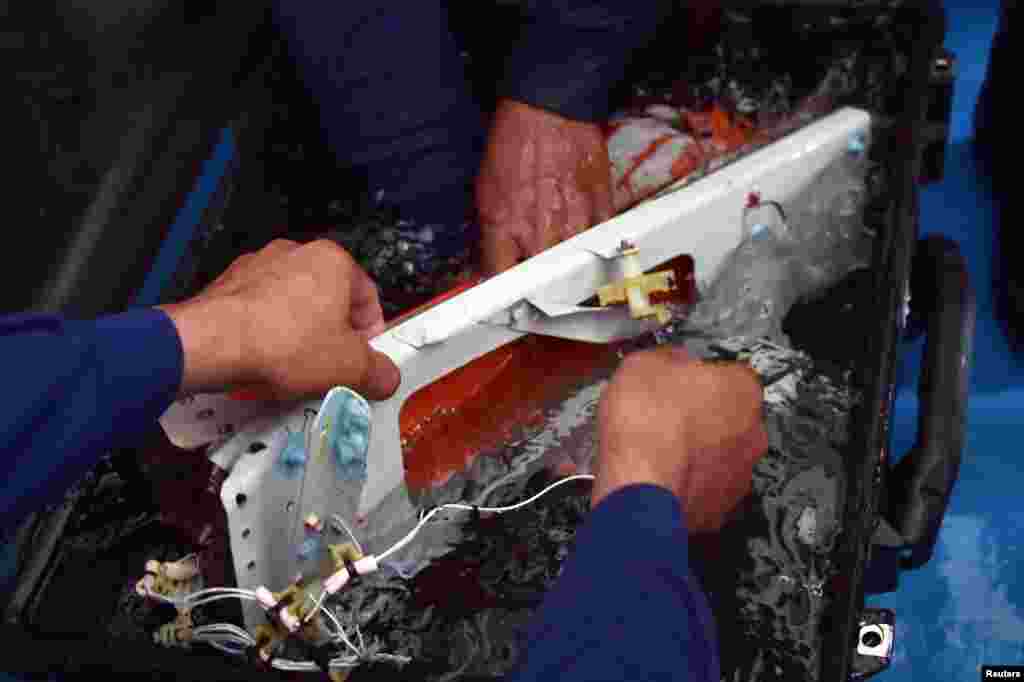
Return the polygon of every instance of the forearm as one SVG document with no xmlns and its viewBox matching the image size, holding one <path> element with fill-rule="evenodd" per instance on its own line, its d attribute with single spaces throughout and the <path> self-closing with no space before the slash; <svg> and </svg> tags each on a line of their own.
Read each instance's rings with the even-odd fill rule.
<svg viewBox="0 0 1024 682">
<path fill-rule="evenodd" d="M 685 523 L 678 502 L 667 490 L 648 485 L 621 487 L 596 506 L 577 536 L 575 549 L 530 629 L 525 660 L 512 679 L 517 680 L 557 680 L 561 682 L 641 679 L 668 680 L 718 681 L 719 668 L 712 623 L 705 599 L 690 574 Z"/>
<path fill-rule="evenodd" d="M 183 361 L 181 341 L 171 320 L 157 310 L 140 310 L 92 321 L 71 321 L 48 315 L 19 315 L 0 319 L 0 351 L 9 399 L 0 423 L 0 451 L 4 452 L 0 490 L 0 526 L 10 528 L 35 508 L 60 500 L 62 494 L 108 451 L 131 444 L 153 426 L 176 395 L 181 384 Z"/>
<path fill-rule="evenodd" d="M 605 121 L 611 112 L 610 93 L 621 82 L 633 53 L 652 39 L 658 28 L 671 14 L 673 3 L 662 0 L 641 0 L 634 2 L 603 0 L 533 0 L 526 3 L 528 21 L 521 40 L 507 61 L 505 77 L 499 89 L 500 96 L 543 108 L 571 119 L 594 122 Z"/>
</svg>

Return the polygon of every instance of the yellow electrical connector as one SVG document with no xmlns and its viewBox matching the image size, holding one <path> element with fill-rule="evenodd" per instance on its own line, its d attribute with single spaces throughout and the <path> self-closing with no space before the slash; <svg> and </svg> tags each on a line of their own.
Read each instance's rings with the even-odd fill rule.
<svg viewBox="0 0 1024 682">
<path fill-rule="evenodd" d="M 334 571 L 340 570 L 345 567 L 346 561 L 355 562 L 363 558 L 363 554 L 357 549 L 353 543 L 348 542 L 343 544 L 331 545 L 328 546 L 328 551 L 331 558 L 334 563 Z"/>
<path fill-rule="evenodd" d="M 629 304 L 631 316 L 635 319 L 655 317 L 662 326 L 671 320 L 671 315 L 665 305 L 652 305 L 650 301 L 650 293 L 669 293 L 675 289 L 674 275 L 673 271 L 660 271 L 648 274 L 644 273 L 640 267 L 637 257 L 639 251 L 634 247 L 624 243 L 620 255 L 624 276 L 623 280 L 598 288 L 599 305 L 604 306 L 625 303 Z"/>
<path fill-rule="evenodd" d="M 175 620 L 160 627 L 154 635 L 155 643 L 160 644 L 166 647 L 175 646 L 180 646 L 189 647 L 192 637 L 192 630 L 193 624 L 190 610 L 185 609 L 179 611 L 177 618 Z"/>
</svg>

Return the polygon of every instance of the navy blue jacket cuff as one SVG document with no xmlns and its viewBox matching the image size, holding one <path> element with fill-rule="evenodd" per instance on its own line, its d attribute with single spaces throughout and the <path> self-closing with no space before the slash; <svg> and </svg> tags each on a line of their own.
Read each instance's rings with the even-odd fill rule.
<svg viewBox="0 0 1024 682">
<path fill-rule="evenodd" d="M 29 513 L 48 503 L 60 502 L 61 496 L 109 451 L 130 445 L 155 426 L 159 417 L 174 400 L 182 379 L 184 358 L 180 339 L 173 323 L 164 312 L 154 309 L 140 309 L 91 321 L 69 321 L 57 316 L 34 314 L 10 316 L 0 319 L 0 357 L 11 393 L 19 397 L 0 419 L 0 449 L 6 454 L 0 466 L 0 527 L 9 528 Z"/>
<path fill-rule="evenodd" d="M 650 41 L 659 27 L 670 15 L 672 3 L 661 0 L 641 0 L 629 3 L 587 0 L 552 0 L 548 2 L 527 2 L 528 21 L 518 45 L 506 62 L 505 77 L 499 88 L 499 95 L 550 111 L 569 119 L 602 123 L 611 113 L 610 94 L 623 78 L 630 60 L 636 50 Z"/>
</svg>

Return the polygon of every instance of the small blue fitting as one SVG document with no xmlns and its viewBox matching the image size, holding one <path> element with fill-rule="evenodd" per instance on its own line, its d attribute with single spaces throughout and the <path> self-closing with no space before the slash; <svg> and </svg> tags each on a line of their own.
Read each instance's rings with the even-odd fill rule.
<svg viewBox="0 0 1024 682">
<path fill-rule="evenodd" d="M 307 537 L 301 544 L 298 550 L 297 555 L 299 559 L 305 561 L 315 557 L 319 549 L 320 543 L 320 536 L 315 536 Z"/>
<path fill-rule="evenodd" d="M 866 151 L 867 145 L 866 138 L 864 133 L 856 133 L 849 138 L 848 145 L 848 150 L 851 154 L 858 155 L 862 154 Z"/>
<path fill-rule="evenodd" d="M 289 479 L 294 479 L 301 475 L 304 469 L 308 456 L 305 447 L 303 432 L 293 432 L 288 434 L 287 440 L 285 445 L 281 452 L 279 459 L 279 470 L 282 475 Z"/>
</svg>

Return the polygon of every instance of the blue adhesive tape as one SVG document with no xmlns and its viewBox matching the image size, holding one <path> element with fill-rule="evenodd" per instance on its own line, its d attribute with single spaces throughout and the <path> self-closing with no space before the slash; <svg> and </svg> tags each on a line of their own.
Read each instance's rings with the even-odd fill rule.
<svg viewBox="0 0 1024 682">
<path fill-rule="evenodd" d="M 353 482 L 364 481 L 367 477 L 367 457 L 370 429 L 370 408 L 365 399 L 351 391 L 343 391 L 335 394 L 327 412 L 329 420 L 328 447 L 333 456 L 339 477 L 346 481 Z"/>
<path fill-rule="evenodd" d="M 865 137 L 863 133 L 858 133 L 851 136 L 848 143 L 848 152 L 855 154 L 860 154 L 864 152 L 867 146 Z"/>
</svg>

